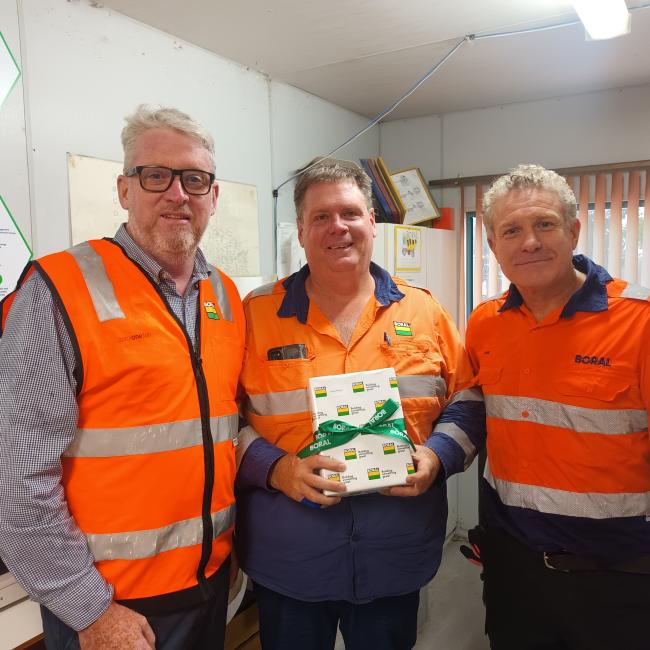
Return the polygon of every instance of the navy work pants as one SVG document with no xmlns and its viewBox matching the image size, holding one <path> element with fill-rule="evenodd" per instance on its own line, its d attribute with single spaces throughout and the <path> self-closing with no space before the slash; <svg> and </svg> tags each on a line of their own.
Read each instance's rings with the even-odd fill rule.
<svg viewBox="0 0 650 650">
<path fill-rule="evenodd" d="M 259 609 L 261 642 L 264 650 L 330 650 L 334 648 L 338 625 L 348 650 L 410 650 L 416 642 L 417 632 L 417 616 L 419 601 L 419 591 L 396 597 L 380 598 L 365 604 L 357 605 L 343 601 L 306 602 L 287 597 L 255 583 L 254 589 Z"/>
</svg>

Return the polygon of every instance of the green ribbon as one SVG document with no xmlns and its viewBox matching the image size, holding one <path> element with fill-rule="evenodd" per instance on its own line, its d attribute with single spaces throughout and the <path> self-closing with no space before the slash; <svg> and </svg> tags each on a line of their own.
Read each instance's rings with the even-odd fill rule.
<svg viewBox="0 0 650 650">
<path fill-rule="evenodd" d="M 405 423 L 403 418 L 387 421 L 399 409 L 399 404 L 392 399 L 388 399 L 382 407 L 364 425 L 356 426 L 340 420 L 329 420 L 321 423 L 315 434 L 315 441 L 298 452 L 298 457 L 303 458 L 346 444 L 358 435 L 374 434 L 388 436 L 408 444 L 415 452 L 415 447 L 405 431 Z"/>
</svg>

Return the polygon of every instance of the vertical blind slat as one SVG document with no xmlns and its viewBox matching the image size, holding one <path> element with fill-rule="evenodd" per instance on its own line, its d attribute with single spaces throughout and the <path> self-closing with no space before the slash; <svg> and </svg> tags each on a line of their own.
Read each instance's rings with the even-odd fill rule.
<svg viewBox="0 0 650 650">
<path fill-rule="evenodd" d="M 645 211 L 645 207 L 650 205 L 650 169 L 645 169 L 645 184 L 644 207 L 643 234 L 643 240 L 644 252 L 642 260 L 642 273 L 641 284 L 650 288 L 650 219 L 646 218 Z"/>
<path fill-rule="evenodd" d="M 610 274 L 614 277 L 621 277 L 622 230 L 623 179 L 623 172 L 613 172 L 612 179 L 610 205 L 609 236 L 609 240 L 607 264 Z"/>
<path fill-rule="evenodd" d="M 578 252 L 588 254 L 589 232 L 589 209 L 590 187 L 590 175 L 582 175 L 580 178 L 578 203 L 579 205 L 579 219 L 581 224 L 581 228 L 578 245 Z"/>
<path fill-rule="evenodd" d="M 595 204 L 593 230 L 593 260 L 598 264 L 605 265 L 605 227 L 606 181 L 605 174 L 599 172 L 596 176 Z"/>
<path fill-rule="evenodd" d="M 482 291 L 483 265 L 483 235 L 482 203 L 483 189 L 481 184 L 476 184 L 475 189 L 476 221 L 474 245 L 474 261 L 473 290 L 474 306 L 477 306 L 483 300 Z"/>
<path fill-rule="evenodd" d="M 637 170 L 629 173 L 628 188 L 627 211 L 627 226 L 625 240 L 625 257 L 624 278 L 633 284 L 638 282 L 639 231 L 639 211 L 640 189 L 640 174 Z"/>
</svg>

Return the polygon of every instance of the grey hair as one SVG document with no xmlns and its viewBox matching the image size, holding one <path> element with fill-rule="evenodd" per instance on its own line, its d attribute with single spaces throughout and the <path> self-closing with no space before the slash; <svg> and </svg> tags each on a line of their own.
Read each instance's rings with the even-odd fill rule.
<svg viewBox="0 0 650 650">
<path fill-rule="evenodd" d="M 124 154 L 124 171 L 128 170 L 132 165 L 133 152 L 136 139 L 145 132 L 152 129 L 170 129 L 189 137 L 205 148 L 209 155 L 212 167 L 210 171 L 215 172 L 214 140 L 207 130 L 185 113 L 175 108 L 165 107 L 154 108 L 142 103 L 137 108 L 134 113 L 125 117 L 126 125 L 121 132 L 121 138 Z"/>
<path fill-rule="evenodd" d="M 483 211 L 483 220 L 487 231 L 493 232 L 493 208 L 496 201 L 512 190 L 532 188 L 550 191 L 556 193 L 562 205 L 564 217 L 567 226 L 572 227 L 577 219 L 577 209 L 575 195 L 564 178 L 555 172 L 535 164 L 520 164 L 508 173 L 496 179 L 483 197 L 482 203 Z"/>
<path fill-rule="evenodd" d="M 311 185 L 324 182 L 334 183 L 348 181 L 354 182 L 362 193 L 368 209 L 372 209 L 372 186 L 370 178 L 359 165 L 351 161 L 332 158 L 323 158 L 317 157 L 302 168 L 306 171 L 301 172 L 294 190 L 294 202 L 298 221 L 302 220 L 302 212 L 305 195 Z"/>
</svg>

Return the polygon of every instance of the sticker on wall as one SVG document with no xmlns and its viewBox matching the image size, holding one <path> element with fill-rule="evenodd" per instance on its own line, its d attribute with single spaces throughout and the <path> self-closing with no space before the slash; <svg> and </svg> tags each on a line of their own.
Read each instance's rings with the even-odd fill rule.
<svg viewBox="0 0 650 650">
<path fill-rule="evenodd" d="M 21 73 L 18 65 L 1 31 L 0 34 L 0 108 L 16 83 Z"/>
<path fill-rule="evenodd" d="M 0 300 L 15 288 L 21 273 L 32 256 L 32 252 L 27 242 L 24 238 L 9 209 L 1 195 L 0 197 Z"/>
</svg>

